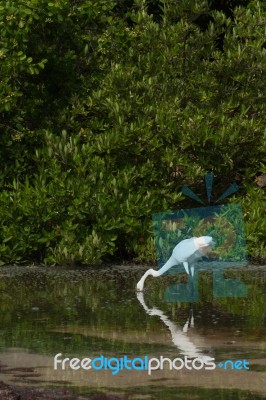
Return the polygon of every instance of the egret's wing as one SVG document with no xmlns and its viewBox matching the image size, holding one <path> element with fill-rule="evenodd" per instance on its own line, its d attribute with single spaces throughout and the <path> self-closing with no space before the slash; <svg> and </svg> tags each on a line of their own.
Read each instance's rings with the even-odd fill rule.
<svg viewBox="0 0 266 400">
<path fill-rule="evenodd" d="M 194 238 L 189 238 L 191 239 L 186 239 L 182 241 L 175 247 L 173 251 L 173 255 L 179 263 L 182 263 L 189 260 L 189 259 L 195 252 L 197 250 L 194 242 Z"/>
</svg>

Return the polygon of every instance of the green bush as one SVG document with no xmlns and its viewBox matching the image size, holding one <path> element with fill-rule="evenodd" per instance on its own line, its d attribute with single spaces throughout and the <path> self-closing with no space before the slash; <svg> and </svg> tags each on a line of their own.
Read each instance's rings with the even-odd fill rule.
<svg viewBox="0 0 266 400">
<path fill-rule="evenodd" d="M 265 171 L 265 115 L 263 98 L 265 69 L 265 12 L 258 2 L 245 7 L 236 7 L 230 16 L 210 8 L 207 3 L 176 2 L 170 1 L 161 2 L 160 18 L 152 16 L 150 2 L 137 0 L 122 13 L 115 1 L 79 2 L 64 0 L 48 3 L 39 0 L 27 1 L 2 2 L 0 9 L 1 39 L 0 70 L 4 77 L 0 84 L 1 117 L 0 160 L 3 166 L 0 176 L 1 193 L 0 198 L 0 258 L 3 263 L 30 260 L 49 263 L 95 263 L 112 258 L 136 258 L 147 261 L 155 258 L 152 242 L 151 213 L 187 207 L 188 203 L 179 192 L 183 184 L 190 184 L 200 195 L 202 191 L 202 177 L 207 170 L 213 170 L 219 177 L 219 188 L 225 188 L 237 175 L 244 185 L 235 200 L 243 204 L 247 226 L 250 255 L 265 258 L 264 190 L 256 187 L 255 176 Z M 200 22 L 207 15 L 208 24 Z"/>
</svg>

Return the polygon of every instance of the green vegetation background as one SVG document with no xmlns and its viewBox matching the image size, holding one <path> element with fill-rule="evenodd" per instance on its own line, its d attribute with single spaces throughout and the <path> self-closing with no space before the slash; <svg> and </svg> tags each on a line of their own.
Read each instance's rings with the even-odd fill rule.
<svg viewBox="0 0 266 400">
<path fill-rule="evenodd" d="M 265 6 L 263 2 L 231 1 L 217 2 L 138 0 L 133 1 L 103 0 L 92 1 L 60 0 L 49 2 L 42 0 L 3 0 L 0 5 L 0 215 L 0 262 L 4 264 L 17 262 L 74 263 L 92 264 L 117 259 L 135 259 L 152 262 L 155 258 L 151 219 L 152 213 L 196 206 L 179 193 L 181 188 L 186 183 L 199 195 L 204 196 L 203 176 L 206 171 L 213 170 L 217 176 L 213 196 L 218 196 L 235 180 L 242 188 L 230 202 L 242 203 L 244 214 L 249 255 L 258 260 L 266 260 L 265 188 L 257 185 L 255 179 L 265 172 L 266 137 L 265 130 Z"/>
</svg>

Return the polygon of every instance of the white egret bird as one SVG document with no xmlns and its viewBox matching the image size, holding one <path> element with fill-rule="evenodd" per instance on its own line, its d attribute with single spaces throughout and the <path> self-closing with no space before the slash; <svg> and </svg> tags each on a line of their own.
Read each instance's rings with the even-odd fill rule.
<svg viewBox="0 0 266 400">
<path fill-rule="evenodd" d="M 143 291 L 144 283 L 146 278 L 150 275 L 154 277 L 158 277 L 164 273 L 169 269 L 174 266 L 182 263 L 188 275 L 191 272 L 192 277 L 194 274 L 194 262 L 198 259 L 202 257 L 207 255 L 212 249 L 216 245 L 212 237 L 208 236 L 203 236 L 199 237 L 194 237 L 184 240 L 177 244 L 173 250 L 172 255 L 162 268 L 158 270 L 150 269 L 144 274 L 137 284 L 137 291 Z M 189 271 L 189 263 L 191 266 Z"/>
</svg>

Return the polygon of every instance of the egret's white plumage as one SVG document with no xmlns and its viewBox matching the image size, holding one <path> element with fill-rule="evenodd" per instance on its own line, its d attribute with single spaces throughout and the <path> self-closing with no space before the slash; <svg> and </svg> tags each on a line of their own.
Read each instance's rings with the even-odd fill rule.
<svg viewBox="0 0 266 400">
<path fill-rule="evenodd" d="M 188 275 L 190 271 L 193 276 L 194 272 L 194 267 L 193 263 L 198 259 L 208 254 L 212 249 L 216 245 L 212 237 L 208 236 L 203 236 L 201 237 L 194 237 L 184 240 L 177 244 L 173 250 L 171 257 L 169 259 L 160 270 L 149 269 L 141 278 L 137 285 L 137 290 L 142 292 L 144 285 L 145 280 L 150 274 L 154 277 L 158 277 L 164 273 L 169 269 L 175 265 L 182 263 Z M 189 270 L 189 265 L 191 266 Z"/>
</svg>

